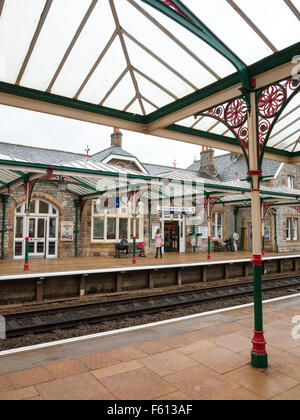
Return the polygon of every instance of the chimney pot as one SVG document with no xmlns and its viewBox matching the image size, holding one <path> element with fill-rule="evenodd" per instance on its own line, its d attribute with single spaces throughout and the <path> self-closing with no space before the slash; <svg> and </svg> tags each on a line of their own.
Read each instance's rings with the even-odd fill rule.
<svg viewBox="0 0 300 420">
<path fill-rule="evenodd" d="M 214 149 L 211 149 L 207 148 L 207 150 L 203 150 L 200 154 L 200 167 L 199 171 L 200 175 L 204 176 L 207 175 L 214 177 L 218 176 L 217 175 L 217 171 L 215 167 L 214 154 Z"/>
<path fill-rule="evenodd" d="M 123 135 L 119 128 L 114 128 L 114 130 L 112 134 L 111 135 L 111 147 L 117 147 L 122 148 L 122 139 Z"/>
</svg>

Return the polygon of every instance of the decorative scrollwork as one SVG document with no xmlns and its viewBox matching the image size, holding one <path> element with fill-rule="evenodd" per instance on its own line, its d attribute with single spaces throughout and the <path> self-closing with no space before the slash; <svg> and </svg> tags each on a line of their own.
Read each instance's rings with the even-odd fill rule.
<svg viewBox="0 0 300 420">
<path fill-rule="evenodd" d="M 239 128 L 246 121 L 247 117 L 247 105 L 245 101 L 241 98 L 238 98 L 228 103 L 228 104 L 225 111 L 225 120 L 227 124 L 233 128 Z"/>
<path fill-rule="evenodd" d="M 284 88 L 279 84 L 274 84 L 276 85 L 271 85 L 267 87 L 262 91 L 258 97 L 257 103 L 257 107 L 259 115 L 263 118 L 271 118 L 275 116 L 279 111 L 283 105 L 285 101 L 286 97 Z"/>
<path fill-rule="evenodd" d="M 300 81 L 297 79 L 289 78 L 266 87 L 257 95 L 257 115 L 258 137 L 258 156 L 261 161 L 264 145 L 265 147 L 266 142 L 279 114 L 292 96 L 300 86 Z"/>
<path fill-rule="evenodd" d="M 263 151 L 272 129 L 284 108 L 292 97 L 300 88 L 300 80 L 291 77 L 268 86 L 257 92 L 257 123 L 258 145 L 258 157 L 261 166 Z M 195 117 L 200 116 L 205 116 L 215 118 L 226 126 L 235 136 L 238 140 L 243 150 L 248 162 L 248 146 L 249 138 L 248 115 L 248 109 L 246 101 L 242 96 L 225 103 L 218 105 L 203 112 L 196 114 Z"/>
</svg>

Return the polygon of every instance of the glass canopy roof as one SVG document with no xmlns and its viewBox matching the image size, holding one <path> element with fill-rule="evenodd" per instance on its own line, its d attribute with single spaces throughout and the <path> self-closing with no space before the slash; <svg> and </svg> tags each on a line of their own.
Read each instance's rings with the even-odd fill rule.
<svg viewBox="0 0 300 420">
<path fill-rule="evenodd" d="M 36 91 L 45 93 L 41 100 L 87 109 L 88 104 L 93 105 L 89 110 L 143 124 L 154 122 L 161 115 L 168 115 L 173 105 L 217 83 L 224 89 L 222 82 L 236 73 L 237 69 L 230 59 L 176 21 L 157 9 L 161 3 L 171 3 L 164 0 L 0 0 L 0 92 L 7 92 L 26 97 L 36 97 Z M 207 2 L 184 0 L 184 4 L 226 45 L 238 62 L 248 66 L 258 66 L 261 60 L 272 55 L 282 57 L 282 50 L 294 46 L 292 56 L 300 53 L 299 38 L 300 0 L 211 0 Z M 285 110 L 272 133 L 268 146 L 288 152 L 300 152 L 299 134 L 300 130 L 299 94 L 295 96 Z M 234 139 L 235 135 L 223 124 L 208 117 L 193 118 L 192 110 L 184 118 L 174 117 L 171 123 L 210 134 L 215 138 Z M 166 120 L 165 128 L 170 125 Z M 142 131 L 138 126 L 133 128 Z"/>
</svg>

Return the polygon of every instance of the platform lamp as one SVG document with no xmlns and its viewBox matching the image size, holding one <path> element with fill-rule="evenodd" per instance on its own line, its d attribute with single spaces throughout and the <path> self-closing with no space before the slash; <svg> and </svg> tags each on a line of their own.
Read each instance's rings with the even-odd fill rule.
<svg viewBox="0 0 300 420">
<path fill-rule="evenodd" d="M 68 183 L 67 182 L 63 176 L 60 176 L 59 178 L 58 187 L 59 191 L 66 191 Z"/>
</svg>

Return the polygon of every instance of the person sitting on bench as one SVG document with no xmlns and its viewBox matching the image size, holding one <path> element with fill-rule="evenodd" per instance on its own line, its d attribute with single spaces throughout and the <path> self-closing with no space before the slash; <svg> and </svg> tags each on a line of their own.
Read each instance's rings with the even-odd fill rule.
<svg viewBox="0 0 300 420">
<path fill-rule="evenodd" d="M 126 255 L 128 255 L 129 250 L 128 246 L 128 242 L 125 236 L 123 236 L 122 239 L 119 244 L 116 244 L 116 250 L 121 251 L 119 250 L 124 250 L 126 251 Z"/>
</svg>

